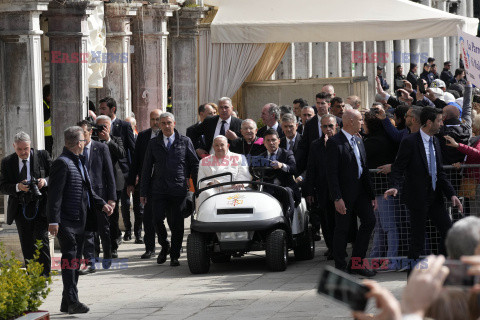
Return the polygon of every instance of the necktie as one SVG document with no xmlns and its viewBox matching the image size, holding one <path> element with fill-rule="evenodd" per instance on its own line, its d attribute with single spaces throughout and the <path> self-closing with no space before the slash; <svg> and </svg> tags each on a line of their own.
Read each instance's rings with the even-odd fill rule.
<svg viewBox="0 0 480 320">
<path fill-rule="evenodd" d="M 436 168 L 436 160 L 434 150 L 433 141 L 433 137 L 430 137 L 429 142 L 429 153 L 430 163 L 430 167 L 429 169 L 432 181 L 432 187 L 434 191 L 436 187 L 437 176 L 436 173 L 437 169 Z"/>
<path fill-rule="evenodd" d="M 79 158 L 78 164 L 80 171 L 84 181 L 85 181 L 85 185 L 86 187 L 87 186 L 88 173 L 84 169 L 84 167 L 81 160 Z M 88 190 L 85 188 L 87 199 L 87 206 L 90 207 L 90 202 Z"/>
<path fill-rule="evenodd" d="M 89 160 L 88 152 L 88 148 L 86 147 L 85 146 L 83 153 L 84 158 L 85 156 L 85 165 L 88 171 L 90 169 Z"/>
<path fill-rule="evenodd" d="M 276 155 L 275 154 L 271 154 L 270 156 L 270 160 L 272 161 L 276 161 Z"/>
<path fill-rule="evenodd" d="M 225 136 L 225 126 L 224 126 L 226 122 L 225 120 L 222 120 L 222 123 L 219 134 Z"/>
<path fill-rule="evenodd" d="M 27 160 L 22 160 L 23 164 L 23 166 L 20 172 L 20 177 L 21 181 L 26 180 L 27 178 Z"/>
<path fill-rule="evenodd" d="M 293 139 L 289 141 L 289 145 L 288 150 L 292 150 L 293 151 L 294 140 Z"/>
<path fill-rule="evenodd" d="M 362 167 L 360 157 L 360 153 L 358 148 L 357 143 L 354 136 L 352 136 L 351 141 L 351 145 L 353 149 L 356 158 L 358 169 L 358 177 L 359 179 L 362 173 Z"/>
<path fill-rule="evenodd" d="M 169 150 L 172 144 L 170 138 L 171 137 L 167 138 L 168 142 L 166 148 L 167 146 L 167 150 Z"/>
</svg>

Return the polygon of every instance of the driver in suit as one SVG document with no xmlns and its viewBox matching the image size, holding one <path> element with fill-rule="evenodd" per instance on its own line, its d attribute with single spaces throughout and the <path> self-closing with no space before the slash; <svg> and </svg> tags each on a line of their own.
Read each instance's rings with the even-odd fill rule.
<svg viewBox="0 0 480 320">
<path fill-rule="evenodd" d="M 296 163 L 292 151 L 279 148 L 280 140 L 277 130 L 273 129 L 269 129 L 265 131 L 264 140 L 264 144 L 267 150 L 267 151 L 261 154 L 260 156 L 268 160 L 270 166 L 274 169 L 273 177 L 266 177 L 263 182 L 271 183 L 285 188 L 289 192 L 285 193 L 280 191 L 279 189 L 267 186 L 264 189 L 265 192 L 269 193 L 282 203 L 285 213 L 288 208 L 288 217 L 291 219 L 293 215 L 295 204 L 300 202 L 301 198 L 301 193 L 294 179 L 294 176 L 296 172 Z"/>
</svg>

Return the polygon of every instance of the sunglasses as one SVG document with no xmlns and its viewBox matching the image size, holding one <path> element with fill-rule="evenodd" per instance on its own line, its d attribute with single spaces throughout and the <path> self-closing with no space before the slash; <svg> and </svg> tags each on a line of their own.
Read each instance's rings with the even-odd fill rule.
<svg viewBox="0 0 480 320">
<path fill-rule="evenodd" d="M 335 125 L 334 124 L 330 124 L 328 125 L 322 125 L 322 128 L 327 129 L 325 128 L 329 128 L 333 129 Z"/>
</svg>

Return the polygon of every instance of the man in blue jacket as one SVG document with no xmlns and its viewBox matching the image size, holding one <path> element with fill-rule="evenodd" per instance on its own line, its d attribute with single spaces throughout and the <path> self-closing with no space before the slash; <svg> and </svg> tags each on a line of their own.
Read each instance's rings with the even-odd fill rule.
<svg viewBox="0 0 480 320">
<path fill-rule="evenodd" d="M 92 231 L 95 226 L 95 207 L 99 208 L 108 214 L 113 213 L 113 208 L 108 204 L 93 191 L 83 155 L 85 140 L 83 129 L 77 126 L 66 128 L 64 134 L 65 146 L 61 155 L 52 163 L 49 180 L 49 189 L 47 210 L 50 233 L 58 238 L 62 254 L 61 261 L 62 281 L 64 286 L 60 311 L 72 314 L 89 312 L 89 308 L 79 301 L 77 286 L 85 232 L 86 228 Z"/>
<path fill-rule="evenodd" d="M 157 258 L 158 265 L 164 263 L 169 252 L 172 266 L 178 266 L 184 231 L 184 221 L 182 204 L 184 204 L 188 189 L 188 183 L 190 176 L 196 184 L 199 162 L 192 141 L 187 137 L 180 134 L 175 129 L 176 122 L 173 114 L 166 112 L 160 115 L 160 126 L 162 134 L 160 134 L 149 142 L 146 152 L 141 177 L 140 200 L 143 206 L 150 200 L 154 214 L 154 220 L 162 249 Z M 170 251 L 170 245 L 167 239 L 167 233 L 164 223 L 165 216 L 170 229 L 172 245 Z"/>
</svg>

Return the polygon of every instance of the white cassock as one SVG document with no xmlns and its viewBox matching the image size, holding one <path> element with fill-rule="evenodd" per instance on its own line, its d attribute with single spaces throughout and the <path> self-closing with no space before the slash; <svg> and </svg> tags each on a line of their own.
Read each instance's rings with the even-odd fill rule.
<svg viewBox="0 0 480 320">
<path fill-rule="evenodd" d="M 244 155 L 239 154 L 228 151 L 223 159 L 218 158 L 214 155 L 210 155 L 202 159 L 199 166 L 198 176 L 198 180 L 214 175 L 228 172 L 232 174 L 232 181 L 248 181 L 252 180 L 249 170 L 248 163 Z M 196 209 L 198 210 L 199 205 L 208 197 L 216 193 L 231 190 L 233 190 L 233 185 L 228 185 L 220 187 L 208 189 L 200 194 L 196 202 Z M 230 176 L 228 175 L 223 176 L 200 182 L 200 188 L 204 188 L 211 182 L 219 183 L 230 182 Z"/>
</svg>

